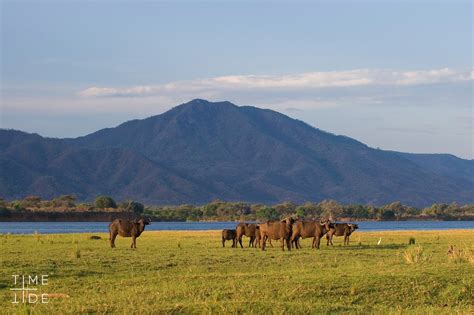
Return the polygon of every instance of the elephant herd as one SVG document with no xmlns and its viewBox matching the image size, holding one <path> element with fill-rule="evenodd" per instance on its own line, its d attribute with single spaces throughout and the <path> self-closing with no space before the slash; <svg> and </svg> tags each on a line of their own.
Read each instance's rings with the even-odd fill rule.
<svg viewBox="0 0 474 315">
<path fill-rule="evenodd" d="M 290 217 L 279 221 L 270 221 L 258 224 L 254 223 L 238 223 L 235 229 L 224 229 L 222 232 L 222 246 L 225 247 L 225 242 L 228 240 L 232 241 L 232 247 L 237 247 L 239 243 L 243 249 L 242 240 L 243 236 L 249 237 L 249 247 L 258 247 L 265 251 L 267 241 L 271 244 L 271 240 L 279 240 L 283 251 L 286 246 L 289 251 L 293 247 L 300 249 L 299 238 L 312 238 L 312 248 L 319 249 L 321 238 L 326 234 L 327 245 L 333 245 L 332 240 L 333 236 L 344 236 L 344 244 L 348 246 L 350 235 L 358 228 L 358 224 L 344 223 L 333 223 L 328 220 L 313 221 L 299 220 L 295 220 Z"/>
</svg>

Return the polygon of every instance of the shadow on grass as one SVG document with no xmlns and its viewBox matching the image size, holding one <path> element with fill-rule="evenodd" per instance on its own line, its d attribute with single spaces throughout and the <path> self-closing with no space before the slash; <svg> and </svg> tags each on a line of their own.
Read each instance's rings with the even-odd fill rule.
<svg viewBox="0 0 474 315">
<path fill-rule="evenodd" d="M 374 250 L 393 249 L 397 249 L 406 248 L 409 246 L 406 244 L 386 244 L 382 245 L 359 245 L 339 246 L 333 246 L 334 249 L 341 250 Z M 326 248 L 331 248 L 330 246 Z"/>
<path fill-rule="evenodd" d="M 104 273 L 90 270 L 83 270 L 81 271 L 76 272 L 72 275 L 79 277 L 84 277 L 97 275 L 101 275 Z"/>
</svg>

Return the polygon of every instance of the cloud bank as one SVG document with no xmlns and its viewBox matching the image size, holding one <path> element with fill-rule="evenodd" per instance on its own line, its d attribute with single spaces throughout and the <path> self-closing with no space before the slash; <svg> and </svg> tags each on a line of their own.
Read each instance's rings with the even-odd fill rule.
<svg viewBox="0 0 474 315">
<path fill-rule="evenodd" d="M 86 98 L 107 97 L 138 97 L 181 93 L 190 94 L 206 93 L 210 94 L 222 92 L 240 92 L 244 91 L 255 92 L 259 91 L 300 92 L 319 89 L 379 86 L 411 86 L 444 83 L 453 83 L 474 80 L 474 70 L 461 71 L 447 68 L 440 69 L 405 71 L 377 70 L 362 69 L 345 71 L 311 72 L 288 75 L 234 75 L 195 80 L 179 81 L 158 85 L 148 85 L 125 87 L 103 87 L 93 86 L 80 91 L 79 95 Z"/>
</svg>

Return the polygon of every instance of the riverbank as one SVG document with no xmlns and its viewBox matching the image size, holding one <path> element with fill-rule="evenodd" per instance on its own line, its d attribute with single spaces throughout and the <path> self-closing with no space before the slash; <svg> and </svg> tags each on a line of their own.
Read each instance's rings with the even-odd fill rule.
<svg viewBox="0 0 474 315">
<path fill-rule="evenodd" d="M 474 266 L 466 255 L 458 259 L 446 254 L 451 244 L 457 249 L 472 253 L 474 241 L 472 230 L 450 230 L 445 231 L 407 231 L 354 233 L 349 246 L 342 246 L 342 238 L 336 238 L 333 249 L 322 244 L 321 250 L 311 250 L 309 240 L 302 240 L 303 249 L 282 252 L 277 243 L 265 252 L 251 248 L 222 248 L 219 231 L 146 231 L 137 241 L 137 250 L 130 250 L 130 238 L 117 238 L 117 249 L 109 249 L 107 233 L 86 234 L 32 235 L 0 235 L 2 247 L 2 272 L 0 276 L 0 302 L 5 313 L 151 313 L 383 313 L 473 313 Z M 14 295 L 12 275 L 32 274 L 48 275 L 48 286 L 37 286 L 37 293 L 51 296 L 46 304 L 11 304 Z M 407 260 L 407 254 L 421 259 L 415 262 Z M 411 238 L 415 245 L 408 245 Z"/>
<path fill-rule="evenodd" d="M 33 211 L 9 211 L 0 215 L 0 222 L 111 222 L 113 219 L 120 218 L 128 219 L 137 217 L 141 215 L 123 211 Z M 474 216 L 458 216 L 432 217 L 424 215 L 422 216 L 406 216 L 398 218 L 386 219 L 368 219 L 353 217 L 344 217 L 339 219 L 339 221 L 354 221 L 363 222 L 386 221 L 446 221 L 474 221 Z M 142 215 L 148 217 L 155 222 L 223 222 L 230 221 L 228 217 L 224 217 L 220 220 L 216 219 L 188 221 L 184 220 L 163 220 L 162 218 L 147 214 Z M 235 218 L 234 222 L 238 222 L 239 218 Z M 254 221 L 247 219 L 245 221 Z"/>
</svg>

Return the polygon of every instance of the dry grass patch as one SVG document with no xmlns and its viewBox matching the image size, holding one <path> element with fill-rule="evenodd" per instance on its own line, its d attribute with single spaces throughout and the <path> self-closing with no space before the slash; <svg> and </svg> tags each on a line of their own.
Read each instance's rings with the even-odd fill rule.
<svg viewBox="0 0 474 315">
<path fill-rule="evenodd" d="M 417 264 L 426 263 L 430 261 L 431 261 L 432 256 L 426 253 L 422 246 L 418 245 L 418 246 L 411 247 L 404 251 L 403 257 L 408 264 Z"/>
</svg>

